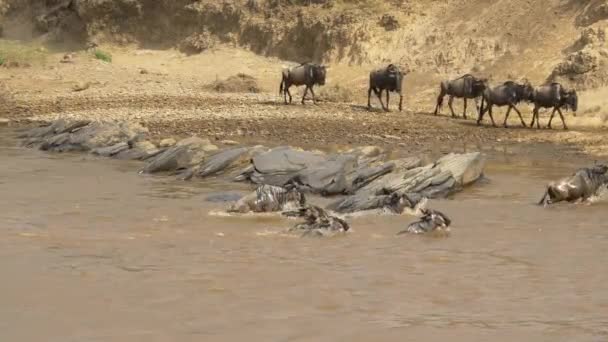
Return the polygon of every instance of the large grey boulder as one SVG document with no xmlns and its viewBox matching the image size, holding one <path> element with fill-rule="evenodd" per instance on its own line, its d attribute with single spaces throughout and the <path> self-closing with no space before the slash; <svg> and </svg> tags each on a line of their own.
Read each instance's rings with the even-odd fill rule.
<svg viewBox="0 0 608 342">
<path fill-rule="evenodd" d="M 471 152 L 473 153 L 457 154 L 451 153 L 437 160 L 436 166 L 443 171 L 449 171 L 452 175 L 459 186 L 466 186 L 478 180 L 483 174 L 483 168 L 484 170 L 486 160 L 483 154 L 479 152 Z"/>
<path fill-rule="evenodd" d="M 179 141 L 176 145 L 153 157 L 148 160 L 148 164 L 143 168 L 142 172 L 147 173 L 152 173 L 174 171 L 187 169 L 202 162 L 207 152 L 215 151 L 217 147 L 209 142 L 209 140 L 196 137 L 192 137 Z"/>
<path fill-rule="evenodd" d="M 159 154 L 165 150 L 160 149 L 150 141 L 144 140 L 146 141 L 141 141 L 130 144 L 128 149 L 123 150 L 112 157 L 123 160 L 146 160 Z"/>
<path fill-rule="evenodd" d="M 251 156 L 261 152 L 262 147 L 246 148 L 248 147 L 241 147 L 239 148 L 234 148 L 221 151 L 207 158 L 200 166 L 196 172 L 196 176 L 203 178 L 219 174 L 225 172 L 229 168 L 241 166 L 250 161 Z"/>
<path fill-rule="evenodd" d="M 35 128 L 25 133 L 22 137 L 26 139 L 26 144 L 30 146 L 37 145 L 43 150 L 58 152 L 73 151 L 96 151 L 100 154 L 111 154 L 119 153 L 127 142 L 141 137 L 147 135 L 147 129 L 135 123 L 123 122 L 100 122 L 57 120 L 48 126 Z"/>
</svg>

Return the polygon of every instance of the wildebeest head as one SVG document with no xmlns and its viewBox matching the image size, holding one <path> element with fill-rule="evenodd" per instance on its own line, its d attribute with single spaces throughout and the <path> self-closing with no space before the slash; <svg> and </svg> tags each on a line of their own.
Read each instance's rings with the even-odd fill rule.
<svg viewBox="0 0 608 342">
<path fill-rule="evenodd" d="M 314 64 L 313 66 L 312 64 L 312 69 L 313 79 L 315 83 L 321 85 L 325 85 L 326 79 L 327 67 L 323 65 L 318 65 Z"/>
<path fill-rule="evenodd" d="M 526 101 L 530 102 L 533 101 L 534 88 L 530 82 L 526 79 L 522 83 L 517 85 L 517 92 L 518 100 L 522 101 Z"/>
<path fill-rule="evenodd" d="M 284 189 L 287 190 L 288 196 L 289 199 L 297 202 L 303 208 L 306 204 L 306 197 L 301 190 L 302 182 L 301 184 L 300 178 L 297 176 L 291 179 L 285 184 L 283 186 Z"/>
<path fill-rule="evenodd" d="M 568 90 L 570 91 L 566 91 L 564 100 L 566 108 L 569 108 L 574 113 L 576 113 L 578 106 L 578 97 L 576 91 L 577 90 Z"/>
<path fill-rule="evenodd" d="M 423 215 L 422 220 L 425 220 L 432 221 L 437 227 L 445 229 L 449 227 L 451 224 L 451 220 L 446 216 L 442 213 L 438 211 L 424 208 L 425 209 L 421 209 L 421 211 Z"/>
<path fill-rule="evenodd" d="M 404 78 L 405 73 L 401 71 L 401 69 L 397 66 L 393 64 L 389 64 L 386 69 L 386 74 L 389 78 L 394 79 L 394 90 L 399 93 L 401 92 L 403 78 Z"/>
</svg>

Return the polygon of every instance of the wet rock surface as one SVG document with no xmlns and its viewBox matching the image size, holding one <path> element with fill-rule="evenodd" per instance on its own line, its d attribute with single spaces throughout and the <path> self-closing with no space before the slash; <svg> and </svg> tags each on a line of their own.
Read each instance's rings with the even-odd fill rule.
<svg viewBox="0 0 608 342">
<path fill-rule="evenodd" d="M 446 155 L 434 162 L 424 165 L 418 156 L 391 160 L 383 149 L 373 146 L 354 148 L 344 152 L 328 154 L 320 151 L 308 151 L 288 146 L 281 146 L 276 148 L 231 146 L 221 149 L 206 139 L 194 136 L 180 140 L 171 147 L 159 148 L 148 139 L 147 129 L 139 125 L 126 122 L 101 122 L 57 120 L 48 125 L 30 129 L 20 136 L 26 145 L 53 152 L 81 151 L 104 157 L 144 161 L 143 173 L 172 173 L 183 179 L 203 179 L 209 177 L 223 177 L 228 181 L 244 181 L 258 185 L 256 191 L 239 199 L 229 210 L 233 212 L 261 212 L 285 210 L 286 206 L 303 206 L 305 202 L 304 192 L 327 196 L 347 195 L 337 199 L 326 208 L 339 213 L 350 213 L 378 209 L 399 215 L 406 208 L 414 208 L 425 198 L 442 198 L 454 193 L 482 177 L 485 163 L 485 157 L 479 152 Z"/>
</svg>

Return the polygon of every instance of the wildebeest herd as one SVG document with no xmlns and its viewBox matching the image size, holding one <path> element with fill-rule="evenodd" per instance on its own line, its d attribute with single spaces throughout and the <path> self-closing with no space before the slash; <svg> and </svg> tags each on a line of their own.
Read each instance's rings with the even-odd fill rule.
<svg viewBox="0 0 608 342">
<path fill-rule="evenodd" d="M 560 115 L 564 129 L 568 129 L 562 111 L 570 109 L 576 117 L 578 98 L 576 91 L 567 89 L 559 83 L 555 82 L 534 87 L 525 79 L 521 84 L 514 81 L 507 81 L 495 87 L 490 87 L 487 79 L 468 74 L 458 78 L 441 82 L 439 95 L 435 106 L 434 115 L 439 115 L 445 96 L 449 97 L 448 104 L 452 117 L 456 117 L 453 107 L 453 99 L 458 98 L 463 99 L 464 107 L 462 116 L 466 119 L 468 100 L 474 100 L 478 115 L 477 124 L 480 125 L 486 113 L 489 115 L 492 125 L 496 126 L 492 111 L 494 106 L 501 107 L 508 106 L 503 125 L 507 128 L 507 120 L 512 110 L 516 112 L 520 119 L 522 126 L 527 126 L 517 105 L 523 101 L 534 105 L 530 127 L 536 126 L 540 129 L 539 110 L 545 108 L 553 109 L 547 127 L 551 129 L 551 124 L 556 112 Z M 301 101 L 303 105 L 310 90 L 314 104 L 316 97 L 313 89 L 314 85 L 325 85 L 328 67 L 312 63 L 303 63 L 297 66 L 283 69 L 279 93 L 283 95 L 285 104 L 292 103 L 292 98 L 289 88 L 293 85 L 306 87 Z M 371 71 L 369 77 L 368 100 L 367 108 L 371 110 L 371 96 L 372 92 L 377 96 L 383 110 L 389 111 L 390 91 L 399 94 L 399 111 L 403 109 L 403 80 L 407 72 L 403 72 L 399 67 L 394 64 L 390 64 L 386 67 Z M 386 105 L 383 101 L 382 95 L 386 91 Z"/>
</svg>

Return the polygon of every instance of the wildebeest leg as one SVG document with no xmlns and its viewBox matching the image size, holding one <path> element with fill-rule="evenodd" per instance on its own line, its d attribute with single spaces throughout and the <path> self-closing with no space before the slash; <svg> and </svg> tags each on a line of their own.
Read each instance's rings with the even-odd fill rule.
<svg viewBox="0 0 608 342">
<path fill-rule="evenodd" d="M 450 109 L 452 116 L 452 117 L 456 117 L 455 113 L 453 109 L 453 104 L 454 96 L 450 95 L 449 98 L 448 105 Z"/>
<path fill-rule="evenodd" d="M 287 98 L 288 88 L 286 85 L 285 87 L 281 89 L 284 97 L 284 103 L 286 104 L 288 103 Z"/>
<path fill-rule="evenodd" d="M 440 107 L 442 106 L 444 97 L 446 95 L 442 92 L 441 92 L 437 99 L 436 106 L 434 113 L 434 115 L 438 115 Z"/>
<path fill-rule="evenodd" d="M 493 127 L 496 127 L 495 120 L 494 122 L 493 115 L 493 111 L 492 113 L 493 106 L 492 104 L 488 104 L 488 113 L 490 117 L 492 124 Z"/>
<path fill-rule="evenodd" d="M 399 102 L 399 110 L 401 113 L 402 109 L 403 96 L 400 92 L 399 94 L 400 97 Z"/>
<path fill-rule="evenodd" d="M 285 88 L 286 95 L 287 94 L 289 97 L 289 104 L 293 103 L 292 102 L 292 96 L 289 90 L 289 87 Z"/>
<path fill-rule="evenodd" d="M 511 105 L 512 107 L 516 112 L 519 116 L 521 122 L 523 126 L 523 127 L 527 127 L 523 119 L 521 112 L 513 105 Z"/>
<path fill-rule="evenodd" d="M 532 128 L 533 128 L 535 120 L 536 120 L 537 124 L 537 128 L 540 128 L 539 119 L 538 114 L 539 116 L 539 108 L 536 104 L 533 110 L 532 120 L 530 126 Z"/>
<path fill-rule="evenodd" d="M 380 102 L 382 107 L 382 109 L 386 111 L 387 109 L 384 104 L 382 98 L 382 89 L 378 90 L 374 89 L 374 91 Z"/>
<path fill-rule="evenodd" d="M 305 89 L 301 102 L 303 104 L 305 104 L 305 100 L 309 89 L 308 85 L 306 85 Z"/>
<path fill-rule="evenodd" d="M 505 117 L 503 125 L 506 129 L 508 126 L 507 122 L 508 120 L 509 115 L 512 109 L 512 107 L 510 104 L 505 115 Z"/>
<path fill-rule="evenodd" d="M 484 115 L 485 114 L 483 106 L 486 98 L 482 97 L 481 106 L 477 108 L 478 112 L 477 126 L 478 125 L 480 125 Z"/>
<path fill-rule="evenodd" d="M 467 107 L 467 98 L 465 97 L 462 99 L 464 100 L 464 104 L 463 117 L 465 119 L 467 119 L 466 113 Z"/>
<path fill-rule="evenodd" d="M 313 104 L 316 104 L 316 98 L 313 88 L 313 86 L 311 86 L 310 89 L 310 91 L 312 95 Z"/>
<path fill-rule="evenodd" d="M 552 120 L 553 120 L 555 113 L 557 109 L 556 106 L 553 110 L 549 120 L 547 128 L 551 129 Z"/>
<path fill-rule="evenodd" d="M 549 193 L 548 190 L 546 190 L 543 196 L 538 203 L 538 205 L 543 205 L 550 204 L 551 202 L 550 198 L 547 197 L 549 197 Z"/>
<path fill-rule="evenodd" d="M 367 107 L 368 105 L 368 110 L 371 110 L 371 99 L 372 87 L 370 86 L 368 90 L 368 102 Z"/>
<path fill-rule="evenodd" d="M 562 113 L 560 108 L 557 108 L 557 110 L 559 114 L 562 121 L 564 130 L 568 130 L 568 128 L 565 122 L 564 117 Z"/>
<path fill-rule="evenodd" d="M 387 106 L 386 110 L 387 112 L 390 111 L 389 102 L 390 98 L 389 94 L 389 90 L 388 89 L 384 90 L 386 91 L 386 108 Z"/>
</svg>

